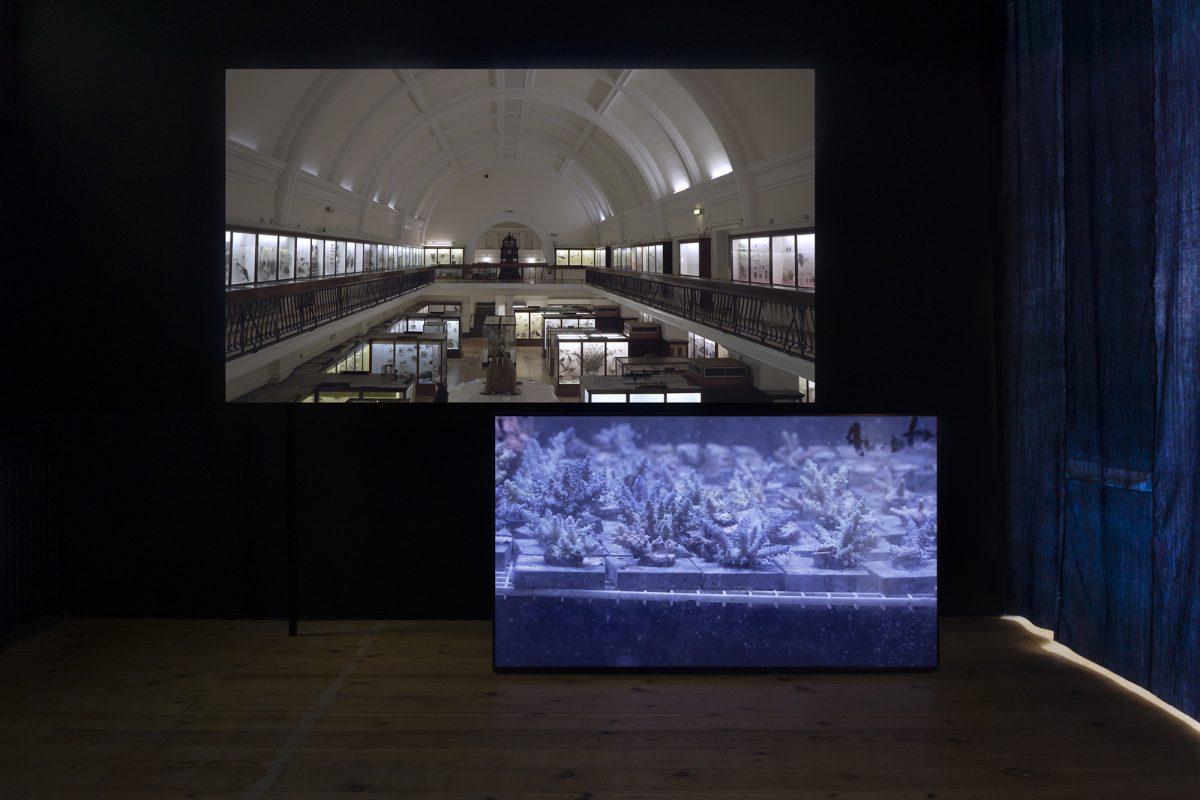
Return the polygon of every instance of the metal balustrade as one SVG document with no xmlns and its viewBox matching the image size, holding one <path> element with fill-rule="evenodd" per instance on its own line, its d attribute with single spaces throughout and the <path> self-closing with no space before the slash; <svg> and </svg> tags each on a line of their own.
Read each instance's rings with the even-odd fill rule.
<svg viewBox="0 0 1200 800">
<path fill-rule="evenodd" d="M 815 360 L 815 293 L 811 291 L 748 286 L 701 279 L 677 278 L 607 269 L 588 269 L 586 279 L 589 285 L 702 324 L 808 360 Z"/>
<path fill-rule="evenodd" d="M 441 266 L 407 270 L 376 279 L 360 276 L 333 285 L 309 286 L 290 284 L 226 292 L 226 359 L 231 359 L 435 283 L 583 283 L 807 360 L 815 360 L 815 292 L 804 290 L 777 289 L 692 278 L 682 278 L 602 268 L 558 267 L 542 264 Z"/>
<path fill-rule="evenodd" d="M 465 283 L 498 282 L 531 284 L 542 283 L 572 283 L 581 284 L 585 282 L 585 268 L 577 266 L 573 267 L 554 266 L 545 264 L 490 264 L 489 263 L 458 266 L 437 265 L 435 280 L 439 282 Z"/>
<path fill-rule="evenodd" d="M 292 284 L 226 293 L 226 360 L 257 351 L 263 347 L 378 305 L 431 284 L 435 278 L 431 267 L 394 273 L 379 279 L 358 279 L 333 285 L 302 287 Z"/>
</svg>

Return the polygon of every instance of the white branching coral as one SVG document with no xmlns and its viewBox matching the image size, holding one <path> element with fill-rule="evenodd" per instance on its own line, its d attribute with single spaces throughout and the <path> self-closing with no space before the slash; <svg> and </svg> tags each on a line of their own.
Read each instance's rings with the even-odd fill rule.
<svg viewBox="0 0 1200 800">
<path fill-rule="evenodd" d="M 612 452 L 621 455 L 631 455 L 637 452 L 637 444 L 638 434 L 629 424 L 619 423 L 602 429 L 592 436 L 593 442 L 599 449 Z"/>
<path fill-rule="evenodd" d="M 894 565 L 912 568 L 925 564 L 929 559 L 929 553 L 936 545 L 936 512 L 927 516 L 925 520 L 919 524 L 911 518 L 904 518 L 905 533 L 903 542 L 897 547 L 892 547 L 892 561 Z"/>
<path fill-rule="evenodd" d="M 595 527 L 582 522 L 569 515 L 550 514 L 533 522 L 532 531 L 535 537 L 544 547 L 544 561 L 548 564 L 563 566 L 582 566 L 585 558 L 604 554 L 603 545 L 595 536 Z"/>
<path fill-rule="evenodd" d="M 881 492 L 882 496 L 881 511 L 887 511 L 896 507 L 903 506 L 911 496 L 911 492 L 907 488 L 904 476 L 895 476 L 889 466 L 885 466 L 880 474 L 872 478 L 873 483 Z"/>
<path fill-rule="evenodd" d="M 819 522 L 813 528 L 819 546 L 813 553 L 814 564 L 821 567 L 849 569 L 858 566 L 879 541 L 874 531 L 874 517 L 864 498 L 859 498 L 835 527 L 827 528 Z"/>
<path fill-rule="evenodd" d="M 755 468 L 744 462 L 737 462 L 733 475 L 726 488 L 726 498 L 731 507 L 738 511 L 762 506 L 766 499 L 767 488 L 777 488 L 779 484 L 771 482 L 778 468 L 777 464 L 761 464 Z"/>
<path fill-rule="evenodd" d="M 745 515 L 732 530 L 717 529 L 715 535 L 720 548 L 716 561 L 723 566 L 738 568 L 755 568 L 761 566 L 767 561 L 789 553 L 788 545 L 771 543 L 766 519 L 762 514 L 754 512 Z"/>
<path fill-rule="evenodd" d="M 590 495 L 584 495 L 563 506 L 557 504 L 574 489 L 582 485 L 598 492 L 601 486 L 598 475 L 593 477 L 590 463 L 584 467 L 566 457 L 568 446 L 574 439 L 574 428 L 568 428 L 551 437 L 545 447 L 534 438 L 525 443 L 520 465 L 511 478 L 504 482 L 504 502 L 497 505 L 505 508 L 509 519 L 532 522 L 548 511 L 571 513 L 579 509 L 580 505 Z"/>
<path fill-rule="evenodd" d="M 799 434 L 785 430 L 781 432 L 783 442 L 775 451 L 774 455 L 782 464 L 792 467 L 800 467 L 805 459 L 806 447 L 802 444 Z"/>
<path fill-rule="evenodd" d="M 890 507 L 887 512 L 899 517 L 904 520 L 910 520 L 918 525 L 922 525 L 930 518 L 930 514 L 926 509 L 926 501 L 924 497 L 917 498 L 915 507 L 901 506 Z"/>
<path fill-rule="evenodd" d="M 801 469 L 796 490 L 783 490 L 781 503 L 784 507 L 796 509 L 828 528 L 835 527 L 853 504 L 855 497 L 849 489 L 847 471 L 844 466 L 833 472 L 825 471 L 810 459 L 806 459 Z"/>
<path fill-rule="evenodd" d="M 679 543 L 666 534 L 671 525 L 669 517 L 661 522 L 658 535 L 652 538 L 643 531 L 632 531 L 624 525 L 620 525 L 614 538 L 616 542 L 627 549 L 639 559 L 639 564 L 643 566 L 668 567 L 675 565 L 676 553 Z"/>
</svg>

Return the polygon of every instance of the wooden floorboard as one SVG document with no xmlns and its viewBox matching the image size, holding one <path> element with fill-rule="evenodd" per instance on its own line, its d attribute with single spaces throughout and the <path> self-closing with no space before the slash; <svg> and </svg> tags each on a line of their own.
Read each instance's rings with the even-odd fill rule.
<svg viewBox="0 0 1200 800">
<path fill-rule="evenodd" d="M 491 625 L 480 622 L 305 622 L 299 638 L 287 638 L 282 622 L 81 619 L 64 621 L 8 643 L 0 653 L 0 799 L 229 800 L 330 800 L 360 796 L 438 800 L 763 800 L 773 798 L 1037 800 L 1041 798 L 1200 798 L 1200 735 L 1170 715 L 1085 668 L 1042 650 L 1043 641 L 1006 619 L 943 619 L 940 669 L 936 672 L 848 674 L 621 674 L 497 675 L 490 670 Z"/>
</svg>

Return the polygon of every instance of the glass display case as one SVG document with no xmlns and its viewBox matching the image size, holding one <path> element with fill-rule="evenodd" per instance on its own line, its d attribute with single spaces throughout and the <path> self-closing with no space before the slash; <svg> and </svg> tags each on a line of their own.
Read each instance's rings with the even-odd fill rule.
<svg viewBox="0 0 1200 800">
<path fill-rule="evenodd" d="M 445 374 L 445 362 L 446 352 L 444 339 L 429 341 L 433 334 L 424 334 L 418 346 L 419 356 L 418 387 L 422 384 L 432 386 L 442 380 Z"/>
<path fill-rule="evenodd" d="M 781 287 L 815 289 L 815 232 L 810 228 L 785 232 L 773 232 L 768 236 L 743 236 L 730 238 L 732 272 L 733 280 Z"/>
<path fill-rule="evenodd" d="M 434 393 L 434 385 L 446 375 L 447 339 L 445 333 L 424 332 L 420 333 L 386 333 L 372 337 L 367 344 L 369 348 L 369 374 L 394 374 L 402 378 L 410 376 L 417 385 L 418 393 L 426 395 Z"/>
<path fill-rule="evenodd" d="M 750 277 L 751 283 L 770 283 L 770 276 L 769 237 L 752 237 L 750 241 Z"/>
<path fill-rule="evenodd" d="M 516 322 L 516 336 L 517 344 L 541 344 L 544 339 L 545 321 L 548 317 L 557 321 L 553 325 L 560 325 L 561 314 L 553 309 L 545 309 L 536 306 L 514 308 L 514 315 Z"/>
<path fill-rule="evenodd" d="M 464 248 L 443 246 L 439 247 L 425 247 L 423 257 L 424 265 L 431 266 L 463 265 L 464 261 Z"/>
<path fill-rule="evenodd" d="M 686 375 L 689 365 L 689 360 L 686 356 L 680 357 L 645 356 L 634 356 L 616 359 L 616 370 L 614 374 L 621 376 L 644 377 L 671 374 Z"/>
<path fill-rule="evenodd" d="M 273 281 L 277 279 L 277 255 L 278 237 L 273 235 L 258 235 L 257 281 Z"/>
<path fill-rule="evenodd" d="M 436 313 L 408 313 L 395 320 L 387 329 L 389 333 L 419 333 L 423 332 L 438 333 L 444 333 L 446 337 L 446 345 L 449 357 L 459 357 L 461 353 L 461 316 Z"/>
<path fill-rule="evenodd" d="M 749 238 L 736 238 L 731 240 L 732 255 L 731 260 L 733 281 L 750 281 L 749 262 Z"/>
<path fill-rule="evenodd" d="M 797 287 L 815 289 L 815 234 L 814 233 L 796 235 Z"/>
<path fill-rule="evenodd" d="M 347 352 L 338 357 L 332 365 L 325 370 L 326 373 L 336 374 L 345 373 L 360 373 L 367 374 L 371 373 L 371 343 L 363 343 L 353 347 Z"/>
<path fill-rule="evenodd" d="M 701 391 L 681 375 L 657 375 L 649 380 L 639 380 L 625 376 L 584 376 L 581 383 L 582 401 L 586 403 L 698 403 L 702 401 Z"/>
<path fill-rule="evenodd" d="M 620 269 L 660 273 L 665 272 L 665 248 L 670 248 L 670 243 L 658 243 L 647 245 L 641 245 L 613 248 L 613 266 Z"/>
<path fill-rule="evenodd" d="M 410 313 L 417 314 L 448 314 L 457 316 L 461 316 L 461 303 L 442 303 L 427 303 L 421 304 L 411 310 Z"/>
<path fill-rule="evenodd" d="M 482 331 L 484 338 L 484 347 L 483 362 L 486 366 L 490 359 L 490 354 L 502 347 L 511 354 L 515 348 L 516 342 L 516 318 L 514 314 L 505 316 L 490 316 L 486 317 L 482 326 Z"/>
<path fill-rule="evenodd" d="M 420 265 L 422 247 L 391 245 L 354 240 L 338 240 L 265 231 L 243 230 L 228 227 L 225 231 L 225 254 L 224 277 L 226 287 L 288 281 L 407 268 Z M 450 248 L 448 257 L 451 263 L 461 263 L 462 248 Z"/>
<path fill-rule="evenodd" d="M 680 266 L 679 271 L 679 275 L 684 276 L 699 277 L 701 274 L 700 267 L 701 255 L 700 251 L 701 245 L 699 241 L 692 241 L 688 242 L 681 242 L 679 246 L 680 256 L 679 260 Z"/>
<path fill-rule="evenodd" d="M 395 373 L 400 376 L 412 376 L 414 380 L 418 374 L 417 341 L 415 337 L 388 337 L 371 339 L 370 344 L 369 370 L 371 374 Z"/>
<path fill-rule="evenodd" d="M 689 332 L 688 346 L 687 355 L 692 358 L 714 358 L 718 357 L 717 344 L 713 341 L 693 333 Z"/>
<path fill-rule="evenodd" d="M 232 270 L 231 279 L 232 285 L 250 283 L 255 280 L 255 253 L 256 235 L 252 234 L 233 232 L 232 237 Z"/>
<path fill-rule="evenodd" d="M 562 319 L 557 317 L 547 317 L 544 321 L 544 336 L 542 340 L 543 358 L 549 362 L 553 338 L 560 333 L 570 332 L 587 333 L 594 333 L 598 332 L 593 324 L 577 325 L 579 324 L 564 325 Z"/>
<path fill-rule="evenodd" d="M 314 388 L 313 392 L 301 400 L 302 403 L 365 403 L 409 402 L 408 385 L 403 385 L 398 388 L 372 385 L 356 386 L 336 383 L 334 384 L 321 384 Z"/>
<path fill-rule="evenodd" d="M 628 356 L 629 342 L 622 334 L 589 332 L 578 329 L 574 330 L 560 329 L 550 339 L 552 348 L 549 367 L 557 395 L 578 395 L 580 381 L 584 376 L 615 375 L 618 369 L 616 359 Z"/>
<path fill-rule="evenodd" d="M 297 239 L 296 252 L 296 262 L 295 271 L 297 279 L 308 278 L 310 274 L 311 252 L 311 239 L 301 237 Z"/>
</svg>

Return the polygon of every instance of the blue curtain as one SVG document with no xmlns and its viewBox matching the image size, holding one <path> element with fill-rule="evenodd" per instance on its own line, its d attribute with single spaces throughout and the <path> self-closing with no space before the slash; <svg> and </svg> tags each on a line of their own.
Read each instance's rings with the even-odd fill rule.
<svg viewBox="0 0 1200 800">
<path fill-rule="evenodd" d="M 1005 80 L 1005 255 L 1001 286 L 1001 403 L 1009 573 L 1008 608 L 1052 629 L 1066 645 L 1152 691 L 1193 716 L 1200 716 L 1200 451 L 1200 342 L 1194 329 L 1200 315 L 1200 117 L 1200 0 L 1032 0 L 1008 2 Z"/>
</svg>

